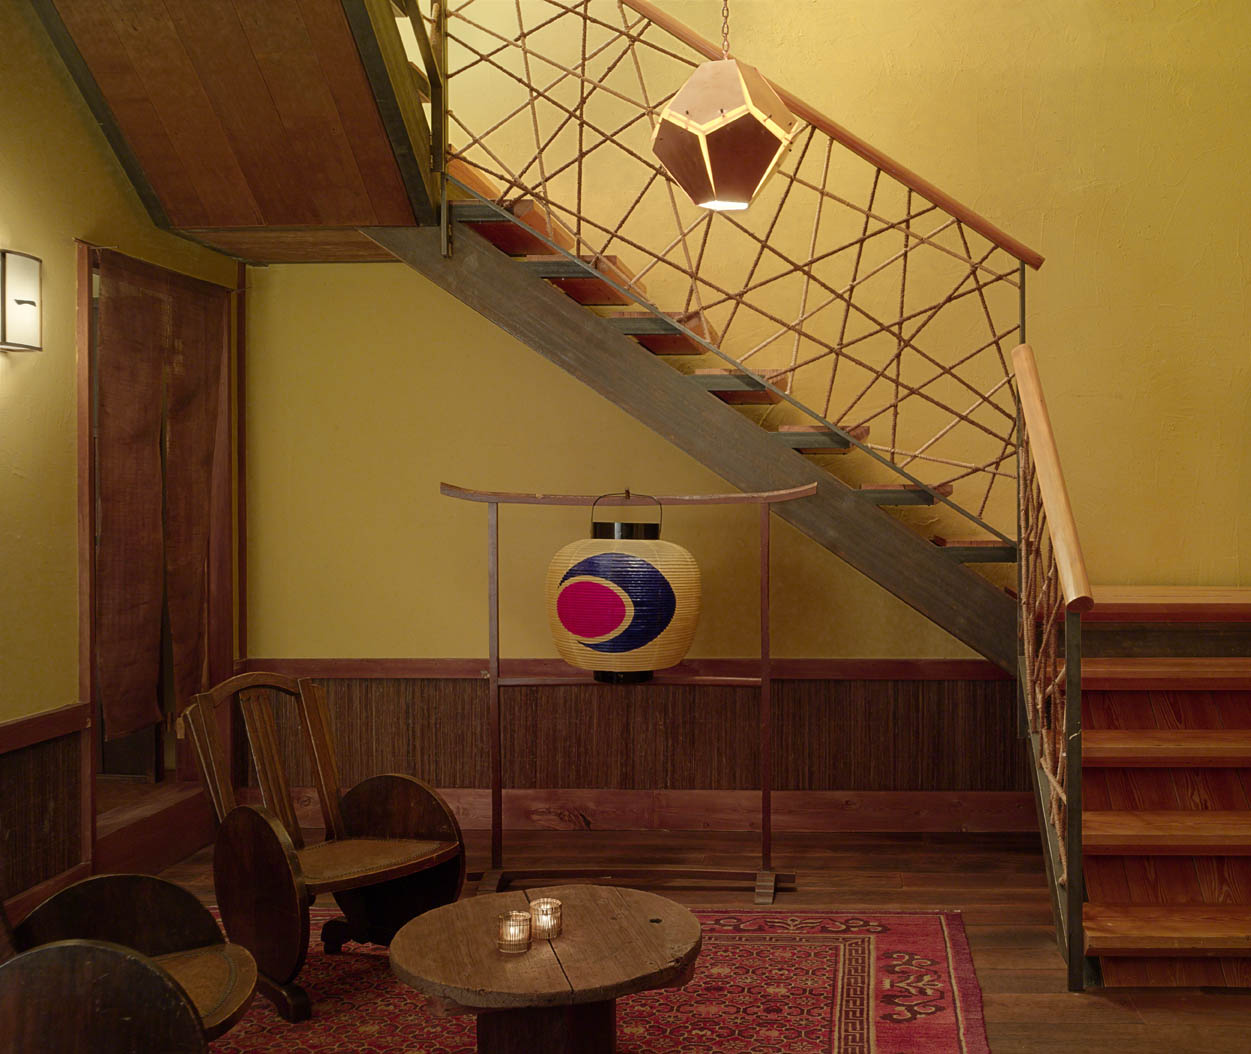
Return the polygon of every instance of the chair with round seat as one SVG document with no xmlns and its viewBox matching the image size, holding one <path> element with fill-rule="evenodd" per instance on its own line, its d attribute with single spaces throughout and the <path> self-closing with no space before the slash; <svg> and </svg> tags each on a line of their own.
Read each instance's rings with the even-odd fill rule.
<svg viewBox="0 0 1251 1054">
<path fill-rule="evenodd" d="M 412 776 L 392 773 L 365 778 L 345 793 L 341 791 L 323 692 L 315 682 L 268 673 L 248 673 L 233 677 L 197 697 L 182 711 L 218 823 L 214 856 L 214 884 L 226 934 L 252 952 L 259 970 L 258 986 L 287 1020 L 300 1021 L 312 1012 L 306 992 L 295 982 L 306 958 L 309 939 L 309 907 L 317 894 L 331 893 L 344 915 L 324 924 L 321 934 L 327 953 L 337 953 L 346 940 L 387 945 L 405 923 L 427 910 L 458 899 L 465 877 L 464 842 L 454 814 L 436 791 Z M 326 840 L 310 846 L 304 843 L 281 753 L 273 699 L 295 701 L 325 826 Z M 238 804 L 218 732 L 218 708 L 238 697 L 264 807 Z"/>
</svg>

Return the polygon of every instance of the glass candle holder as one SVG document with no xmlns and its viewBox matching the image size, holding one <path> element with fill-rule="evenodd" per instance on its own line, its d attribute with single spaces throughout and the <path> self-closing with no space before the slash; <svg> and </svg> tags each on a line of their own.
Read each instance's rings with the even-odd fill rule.
<svg viewBox="0 0 1251 1054">
<path fill-rule="evenodd" d="M 530 903 L 530 912 L 532 920 L 532 933 L 536 939 L 553 939 L 560 936 L 562 924 L 561 901 L 553 898 L 541 898 Z"/>
<path fill-rule="evenodd" d="M 501 952 L 513 954 L 529 951 L 531 943 L 531 914 L 526 911 L 508 911 L 498 915 L 498 932 L 497 945 Z"/>
</svg>

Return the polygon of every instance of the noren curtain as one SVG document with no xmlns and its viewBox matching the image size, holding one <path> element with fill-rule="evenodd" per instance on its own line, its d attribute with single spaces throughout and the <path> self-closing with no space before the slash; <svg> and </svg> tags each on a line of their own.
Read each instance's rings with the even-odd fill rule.
<svg viewBox="0 0 1251 1054">
<path fill-rule="evenodd" d="M 228 361 L 229 291 L 113 252 L 100 250 L 95 380 L 96 419 L 96 557 L 93 613 L 95 678 L 106 738 L 124 736 L 160 721 L 161 642 L 164 619 L 172 646 L 172 679 L 179 703 L 206 686 L 209 540 L 215 451 Z"/>
</svg>

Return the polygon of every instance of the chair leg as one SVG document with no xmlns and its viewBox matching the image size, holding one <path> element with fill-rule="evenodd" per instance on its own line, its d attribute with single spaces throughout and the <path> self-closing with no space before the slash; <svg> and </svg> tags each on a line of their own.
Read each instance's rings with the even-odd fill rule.
<svg viewBox="0 0 1251 1054">
<path fill-rule="evenodd" d="M 279 1015 L 289 1022 L 295 1023 L 308 1019 L 311 1015 L 311 1003 L 308 995 L 304 989 L 293 982 L 281 984 L 262 974 L 258 974 L 257 989 L 274 1004 Z"/>
<path fill-rule="evenodd" d="M 325 953 L 331 955 L 340 953 L 345 942 L 355 939 L 351 926 L 346 919 L 339 917 L 328 920 L 323 926 L 321 932 L 321 939 L 324 945 Z"/>
<path fill-rule="evenodd" d="M 370 886 L 335 893 L 334 897 L 345 916 L 349 939 L 367 941 L 384 946 L 389 945 L 396 932 L 406 923 L 424 912 L 455 900 L 463 883 L 463 860 L 459 858 L 444 863 L 426 871 Z"/>
</svg>

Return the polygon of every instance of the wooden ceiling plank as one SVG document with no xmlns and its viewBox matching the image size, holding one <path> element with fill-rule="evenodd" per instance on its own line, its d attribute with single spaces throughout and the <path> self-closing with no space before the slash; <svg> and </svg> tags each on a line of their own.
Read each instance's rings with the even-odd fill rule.
<svg viewBox="0 0 1251 1054">
<path fill-rule="evenodd" d="M 108 23 L 116 41 L 117 55 L 133 66 L 145 95 L 180 163 L 163 185 L 156 184 L 157 191 L 166 202 L 171 224 L 177 226 L 187 221 L 170 207 L 170 195 L 177 196 L 176 182 L 191 183 L 206 215 L 216 222 L 244 225 L 258 222 L 261 216 L 223 129 L 159 0 L 58 0 L 60 8 L 77 41 L 80 32 L 72 26 L 95 27 L 100 19 Z M 123 123 L 123 134 L 137 147 L 144 139 L 143 124 Z M 140 155 L 151 178 L 163 167 L 151 157 Z M 97 60 L 103 70 L 109 67 L 104 54 L 98 54 L 95 60 L 87 57 L 94 70 Z M 107 98 L 111 89 L 101 83 Z"/>
<path fill-rule="evenodd" d="M 273 264 L 279 263 L 372 262 L 394 261 L 394 257 L 370 238 L 353 228 L 276 229 L 272 228 L 256 228 L 237 230 L 210 228 L 186 228 L 178 233 L 249 262 Z"/>
<path fill-rule="evenodd" d="M 339 0 L 297 0 L 311 45 L 318 58 L 322 76 L 339 112 L 342 124 L 372 204 L 377 225 L 411 226 L 414 220 L 406 191 L 349 26 Z"/>
<path fill-rule="evenodd" d="M 262 224 L 297 225 L 315 224 L 319 219 L 308 192 L 308 179 L 290 161 L 293 148 L 232 4 L 205 4 L 200 0 L 164 0 L 175 32 L 220 120 L 260 210 Z"/>
<path fill-rule="evenodd" d="M 326 86 L 302 14 L 294 0 L 268 0 L 262 5 L 250 0 L 234 0 L 234 9 L 291 145 L 286 164 L 295 166 L 304 176 L 302 183 L 315 208 L 319 222 L 340 225 L 374 225 L 378 222 L 334 101 Z"/>
</svg>

